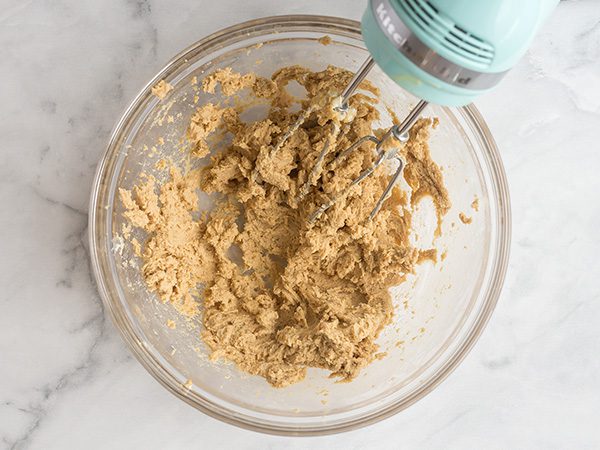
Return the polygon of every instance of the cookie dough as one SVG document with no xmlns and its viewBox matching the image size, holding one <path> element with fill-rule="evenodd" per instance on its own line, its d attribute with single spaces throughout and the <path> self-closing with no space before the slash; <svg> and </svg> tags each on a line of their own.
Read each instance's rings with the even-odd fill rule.
<svg viewBox="0 0 600 450">
<path fill-rule="evenodd" d="M 224 358 L 233 362 L 243 371 L 264 377 L 272 386 L 283 387 L 304 379 L 307 368 L 323 368 L 340 381 L 351 381 L 371 361 L 382 356 L 375 340 L 394 315 L 389 288 L 402 283 L 421 261 L 437 259 L 434 249 L 418 250 L 410 241 L 412 207 L 425 195 L 432 198 L 440 221 L 451 206 L 439 167 L 432 161 L 427 142 L 433 120 L 421 118 L 410 131 L 410 140 L 398 150 L 406 165 L 403 173 L 411 192 L 396 187 L 373 221 L 366 220 L 389 180 L 389 171 L 381 169 L 351 190 L 313 224 L 307 217 L 321 205 L 342 192 L 360 172 L 374 163 L 374 144 L 369 142 L 334 164 L 335 157 L 359 137 L 372 133 L 381 136 L 385 130 L 372 128 L 379 119 L 377 89 L 366 82 L 350 100 L 351 115 L 341 117 L 331 105 L 353 74 L 334 66 L 317 73 L 298 66 L 282 68 L 267 79 L 251 74 L 242 75 L 225 68 L 207 77 L 201 85 L 206 92 L 220 91 L 225 97 L 247 88 L 270 105 L 266 119 L 246 123 L 240 118 L 241 108 L 208 103 L 198 109 L 187 126 L 186 136 L 197 158 L 213 153 L 208 167 L 184 173 L 172 166 L 169 181 L 160 186 L 152 176 L 145 176 L 132 191 L 119 191 L 130 224 L 144 229 L 149 235 L 143 249 L 143 275 L 150 290 L 188 316 L 201 315 L 204 328 L 201 336 L 214 359 Z M 198 214 L 198 189 L 216 196 L 216 206 L 208 213 Z M 206 138 L 218 131 L 231 135 L 231 144 L 216 153 Z M 306 99 L 295 99 L 285 87 L 294 80 L 306 89 Z M 283 144 L 282 137 L 301 114 L 307 114 L 304 122 Z M 293 103 L 300 103 L 301 112 L 289 112 Z"/>
<path fill-rule="evenodd" d="M 467 216 L 465 213 L 461 212 L 459 214 L 459 218 L 463 224 L 471 224 L 472 222 L 472 217 Z"/>
<path fill-rule="evenodd" d="M 170 84 L 163 80 L 160 80 L 158 83 L 151 88 L 151 93 L 157 97 L 162 100 L 173 88 Z"/>
</svg>

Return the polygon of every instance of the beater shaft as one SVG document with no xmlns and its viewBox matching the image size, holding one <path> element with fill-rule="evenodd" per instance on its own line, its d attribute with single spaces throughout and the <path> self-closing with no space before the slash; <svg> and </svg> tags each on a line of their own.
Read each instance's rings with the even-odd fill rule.
<svg viewBox="0 0 600 450">
<path fill-rule="evenodd" d="M 341 96 L 341 105 L 339 109 L 343 110 L 347 108 L 349 99 L 353 94 L 356 90 L 360 84 L 365 78 L 375 64 L 373 57 L 368 57 L 361 66 L 342 93 Z"/>
<path fill-rule="evenodd" d="M 409 139 L 408 132 L 428 104 L 426 100 L 421 100 L 410 112 L 404 120 L 398 125 L 394 125 L 379 139 L 372 135 L 364 136 L 343 151 L 333 160 L 332 165 L 336 165 L 361 145 L 367 141 L 371 141 L 376 143 L 377 158 L 372 166 L 364 170 L 341 192 L 335 195 L 327 202 L 323 204 L 312 213 L 309 217 L 309 222 L 313 222 L 336 203 L 336 201 L 346 195 L 352 187 L 358 184 L 373 173 L 383 162 L 397 156 L 397 148 L 391 149 L 387 151 L 381 149 L 386 140 L 392 136 L 403 143 Z M 369 216 L 369 221 L 375 216 L 389 195 L 400 175 L 404 165 L 402 160 L 398 158 L 399 162 L 399 166 Z"/>
<path fill-rule="evenodd" d="M 364 170 L 341 192 L 336 194 L 312 213 L 309 217 L 309 222 L 313 222 L 332 206 L 340 198 L 346 195 L 352 187 L 358 184 L 373 173 L 385 161 L 397 156 L 397 147 L 386 151 L 382 150 L 383 143 L 392 136 L 402 143 L 408 141 L 408 132 L 429 102 L 421 100 L 410 112 L 401 124 L 392 126 L 381 138 L 371 135 L 363 136 L 343 151 L 338 154 L 328 168 L 333 169 L 344 159 L 363 144 L 369 141 L 376 143 L 377 158 L 372 166 Z M 368 74 L 375 64 L 374 58 L 368 57 L 362 64 L 340 96 L 340 104 L 335 108 L 340 112 L 345 114 L 348 110 L 348 101 Z M 322 164 L 329 150 L 331 140 L 335 140 L 340 130 L 339 127 L 334 127 L 333 134 L 325 143 L 313 168 L 310 172 L 305 183 L 300 189 L 298 200 L 303 199 L 322 172 Z M 302 124 L 317 107 L 313 105 L 299 115 L 297 119 L 279 139 L 270 152 L 272 157 L 286 142 L 289 138 Z M 369 216 L 369 221 L 376 215 L 391 192 L 402 171 L 404 164 L 399 157 L 399 166 Z"/>
</svg>

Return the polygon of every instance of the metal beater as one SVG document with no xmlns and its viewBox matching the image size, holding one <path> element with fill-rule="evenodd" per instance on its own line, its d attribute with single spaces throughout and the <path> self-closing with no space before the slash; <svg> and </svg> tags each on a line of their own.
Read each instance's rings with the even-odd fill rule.
<svg viewBox="0 0 600 450">
<path fill-rule="evenodd" d="M 380 139 L 373 135 L 363 136 L 338 155 L 331 163 L 331 168 L 335 166 L 363 144 L 370 141 L 376 144 L 375 150 L 378 155 L 374 164 L 362 172 L 341 192 L 322 205 L 310 215 L 309 221 L 313 222 L 334 205 L 337 200 L 345 196 L 353 186 L 358 184 L 375 172 L 376 169 L 386 161 L 396 157 L 399 164 L 394 174 L 368 217 L 369 221 L 376 215 L 391 192 L 403 169 L 405 163 L 397 156 L 398 148 L 396 147 L 386 151 L 382 149 L 384 143 L 391 137 L 395 138 L 401 143 L 405 143 L 409 137 L 408 132 L 427 105 L 427 101 L 421 100 L 400 124 L 392 126 Z M 373 58 L 369 57 L 355 74 L 341 95 L 341 105 L 336 108 L 341 114 L 348 113 L 348 101 L 375 64 Z"/>
<path fill-rule="evenodd" d="M 337 109 L 342 115 L 348 111 L 348 101 L 375 63 L 398 84 L 422 100 L 413 109 L 400 125 L 393 126 L 379 139 L 372 135 L 362 137 L 341 153 L 331 162 L 334 166 L 365 142 L 371 141 L 376 144 L 377 157 L 373 166 L 365 170 L 343 191 L 318 208 L 309 218 L 313 222 L 351 188 L 373 173 L 384 161 L 397 156 L 397 149 L 383 151 L 383 143 L 392 136 L 401 143 L 407 140 L 407 133 L 429 102 L 450 106 L 463 106 L 495 86 L 516 63 L 526 50 L 543 21 L 557 5 L 559 0 L 530 0 L 526 1 L 488 0 L 466 0 L 458 2 L 447 0 L 370 0 L 361 22 L 362 36 L 371 56 L 363 64 L 341 95 L 341 102 Z M 321 167 L 328 152 L 329 143 L 325 143 L 316 163 L 300 193 L 300 198 L 305 195 L 321 173 Z M 374 217 L 391 191 L 403 168 L 403 163 L 399 158 L 400 164 L 369 217 Z M 309 109 L 300 114 L 299 118 L 281 138 L 274 151 L 279 148 L 313 111 Z M 333 140 L 340 131 L 337 126 L 333 131 Z"/>
<path fill-rule="evenodd" d="M 428 104 L 426 100 L 421 100 L 410 112 L 401 124 L 392 126 L 381 138 L 371 135 L 363 136 L 343 151 L 339 153 L 331 163 L 329 168 L 334 168 L 342 161 L 363 144 L 370 141 L 376 144 L 377 157 L 373 165 L 359 174 L 344 190 L 333 197 L 328 202 L 323 204 L 309 216 L 309 221 L 314 222 L 338 200 L 346 195 L 352 187 L 360 183 L 366 178 L 375 172 L 377 168 L 385 162 L 395 157 L 398 159 L 398 166 L 390 181 L 369 216 L 369 221 L 375 216 L 391 192 L 403 169 L 404 163 L 397 155 L 398 147 L 386 151 L 382 149 L 384 143 L 391 137 L 395 138 L 401 143 L 405 143 L 409 139 L 408 132 Z M 360 67 L 340 96 L 340 104 L 334 108 L 341 114 L 346 114 L 348 110 L 348 101 L 376 63 L 371 56 Z M 326 142 L 318 157 L 314 166 L 310 173 L 306 182 L 300 189 L 299 199 L 303 198 L 309 191 L 313 182 L 315 182 L 321 170 L 322 163 L 329 150 L 329 142 Z M 309 108 L 300 113 L 299 117 L 286 132 L 280 138 L 272 150 L 271 155 L 277 152 L 295 131 L 300 127 L 314 110 Z M 335 129 L 333 134 L 335 138 L 340 129 Z"/>
</svg>

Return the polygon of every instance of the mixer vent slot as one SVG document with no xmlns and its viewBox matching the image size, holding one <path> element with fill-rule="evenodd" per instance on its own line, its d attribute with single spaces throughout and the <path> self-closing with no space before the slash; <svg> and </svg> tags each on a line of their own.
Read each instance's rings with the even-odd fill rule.
<svg viewBox="0 0 600 450">
<path fill-rule="evenodd" d="M 402 0 L 398 2 L 400 6 L 405 12 L 427 35 L 436 40 L 439 44 L 466 59 L 482 67 L 487 67 L 492 63 L 494 56 L 494 47 L 489 43 L 480 38 L 457 25 L 447 16 L 441 12 L 428 0 Z"/>
</svg>

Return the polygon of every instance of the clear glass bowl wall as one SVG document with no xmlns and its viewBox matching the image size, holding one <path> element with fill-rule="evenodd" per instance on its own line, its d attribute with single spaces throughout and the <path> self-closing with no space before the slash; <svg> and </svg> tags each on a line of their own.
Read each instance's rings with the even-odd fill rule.
<svg viewBox="0 0 600 450">
<path fill-rule="evenodd" d="M 472 106 L 454 110 L 430 105 L 424 115 L 439 117 L 440 124 L 432 134 L 431 150 L 435 160 L 443 167 L 445 182 L 454 205 L 444 220 L 442 237 L 433 243 L 447 258 L 435 265 L 425 262 L 404 284 L 392 290 L 396 308 L 395 322 L 380 337 L 381 348 L 388 356 L 370 365 L 352 383 L 337 383 L 320 370 L 309 370 L 305 381 L 284 389 L 271 388 L 263 379 L 243 374 L 230 364 L 210 362 L 199 335 L 202 324 L 179 320 L 172 307 L 162 303 L 146 289 L 130 245 L 121 239 L 123 211 L 115 191 L 120 187 L 131 188 L 139 179 L 140 172 L 153 173 L 161 180 L 166 176 L 154 168 L 156 161 L 166 154 L 178 162 L 183 160 L 173 146 L 166 145 L 164 152 L 149 156 L 159 136 L 181 137 L 195 106 L 191 80 L 221 67 L 268 76 L 280 67 L 299 64 L 318 71 L 331 64 L 356 71 L 367 55 L 357 22 L 338 18 L 314 16 L 284 16 L 257 20 L 232 27 L 203 39 L 178 55 L 142 90 L 118 123 L 97 173 L 90 206 L 90 239 L 93 266 L 103 300 L 121 334 L 139 360 L 156 379 L 177 396 L 197 408 L 224 421 L 260 431 L 283 434 L 319 434 L 336 432 L 371 423 L 407 407 L 430 391 L 455 368 L 480 334 L 496 303 L 506 270 L 510 232 L 509 199 L 504 173 L 493 138 L 478 111 Z M 368 79 L 380 88 L 383 99 L 401 118 L 416 101 L 375 67 Z M 431 244 L 435 222 L 434 210 L 426 200 L 416 212 L 416 245 L 425 248 Z M 163 78 L 175 87 L 173 92 L 162 103 L 150 94 L 150 87 Z M 200 94 L 199 103 L 223 100 L 217 95 Z M 458 219 L 461 211 L 474 219 L 468 226 Z M 326 34 L 334 40 L 327 47 L 316 40 Z M 391 123 L 387 112 L 382 108 L 382 127 Z M 470 204 L 478 197 L 480 210 L 475 213 Z M 169 318 L 178 324 L 174 330 L 165 325 Z M 166 121 L 166 115 L 179 116 L 173 124 Z M 247 118 L 260 114 L 260 110 L 248 111 Z M 209 207 L 210 200 L 203 197 L 202 208 Z M 135 232 L 141 242 L 145 237 Z M 173 101 L 168 111 L 164 106 Z"/>
</svg>

